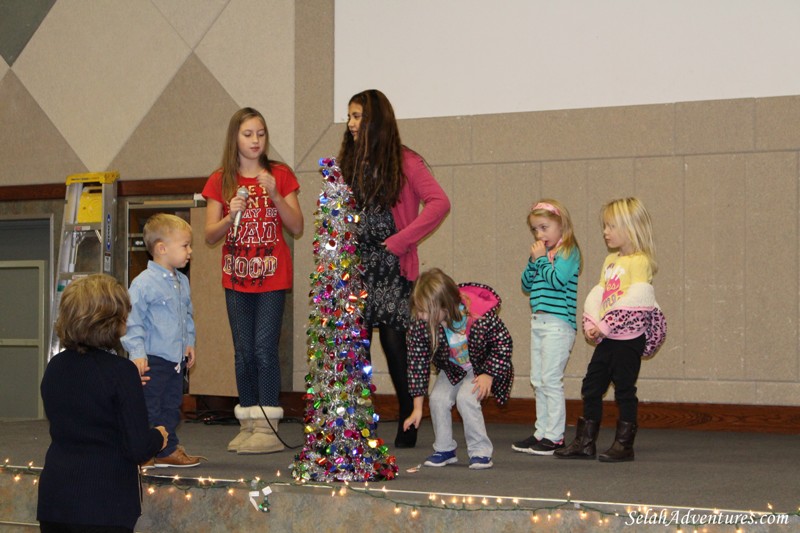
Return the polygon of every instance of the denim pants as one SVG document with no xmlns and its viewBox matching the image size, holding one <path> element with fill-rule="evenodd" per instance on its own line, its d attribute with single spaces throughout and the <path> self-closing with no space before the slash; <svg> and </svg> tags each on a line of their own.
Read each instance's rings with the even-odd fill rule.
<svg viewBox="0 0 800 533">
<path fill-rule="evenodd" d="M 185 367 L 185 362 L 178 363 L 172 362 L 157 356 L 148 356 L 148 365 L 150 369 L 146 375 L 151 378 L 143 388 L 149 423 L 151 427 L 164 426 L 168 434 L 167 446 L 156 456 L 165 457 L 175 451 L 179 442 L 176 431 L 181 419 L 181 409 L 183 398 L 183 371 Z"/>
<path fill-rule="evenodd" d="M 536 416 L 534 437 L 538 439 L 547 439 L 556 443 L 563 439 L 566 420 L 565 401 L 563 383 L 564 371 L 576 337 L 576 330 L 567 322 L 553 315 L 545 313 L 533 313 L 531 320 L 531 380 L 535 393 Z"/>
<path fill-rule="evenodd" d="M 285 298 L 285 290 L 256 293 L 247 293 L 226 289 L 225 293 L 229 321 L 234 344 L 235 372 L 240 407 L 261 406 L 279 406 L 279 396 L 281 384 L 279 353 L 279 343 Z"/>
<path fill-rule="evenodd" d="M 439 373 L 429 398 L 430 410 L 435 437 L 433 447 L 436 452 L 454 451 L 458 445 L 453 438 L 452 427 L 452 408 L 455 404 L 462 419 L 469 457 L 492 457 L 493 447 L 487 435 L 481 405 L 476 394 L 472 392 L 474 375 L 471 368 L 462 381 L 455 385 L 451 384 L 444 372 Z"/>
</svg>

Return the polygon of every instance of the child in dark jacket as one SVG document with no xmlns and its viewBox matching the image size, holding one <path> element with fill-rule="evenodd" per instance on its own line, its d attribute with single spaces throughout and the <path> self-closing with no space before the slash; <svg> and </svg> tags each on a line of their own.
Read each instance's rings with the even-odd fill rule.
<svg viewBox="0 0 800 533">
<path fill-rule="evenodd" d="M 404 421 L 404 428 L 420 426 L 424 396 L 428 390 L 430 363 L 434 364 L 440 372 L 430 394 L 430 408 L 435 437 L 434 454 L 427 458 L 424 465 L 438 467 L 458 462 L 455 452 L 457 445 L 452 435 L 451 409 L 455 403 L 463 422 L 471 469 L 492 468 L 492 444 L 487 435 L 480 402 L 492 393 L 499 404 L 504 404 L 508 399 L 513 378 L 512 351 L 512 339 L 505 325 L 497 314 L 501 301 L 496 292 L 488 286 L 474 283 L 457 285 L 451 278 L 439 269 L 432 269 L 421 274 L 414 287 L 411 298 L 412 322 L 407 334 L 409 387 L 413 402 L 413 413 Z"/>
</svg>

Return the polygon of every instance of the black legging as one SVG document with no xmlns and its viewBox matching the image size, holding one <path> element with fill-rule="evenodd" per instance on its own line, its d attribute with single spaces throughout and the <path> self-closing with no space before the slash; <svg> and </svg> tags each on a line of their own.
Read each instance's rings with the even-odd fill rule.
<svg viewBox="0 0 800 533">
<path fill-rule="evenodd" d="M 381 345 L 386 356 L 388 368 L 397 396 L 399 407 L 399 426 L 398 433 L 402 433 L 402 425 L 404 421 L 413 411 L 413 401 L 409 393 L 407 370 L 406 330 L 398 330 L 381 323 L 378 327 Z M 368 348 L 367 356 L 371 361 L 371 354 Z"/>
</svg>

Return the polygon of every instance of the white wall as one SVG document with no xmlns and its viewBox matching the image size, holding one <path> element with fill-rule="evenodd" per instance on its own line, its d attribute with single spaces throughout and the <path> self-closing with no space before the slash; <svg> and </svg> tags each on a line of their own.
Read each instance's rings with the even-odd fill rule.
<svg viewBox="0 0 800 533">
<path fill-rule="evenodd" d="M 348 98 L 366 88 L 378 88 L 387 94 L 400 118 L 434 117 L 739 98 L 800 94 L 800 1 L 792 0 L 492 0 L 336 0 L 334 121 L 344 120 Z"/>
</svg>

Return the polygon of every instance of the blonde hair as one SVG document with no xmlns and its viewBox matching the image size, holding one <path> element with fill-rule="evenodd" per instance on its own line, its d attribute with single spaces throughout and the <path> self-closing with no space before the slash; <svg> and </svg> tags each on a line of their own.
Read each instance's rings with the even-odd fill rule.
<svg viewBox="0 0 800 533">
<path fill-rule="evenodd" d="M 438 268 L 433 268 L 422 273 L 416 281 L 411 296 L 410 305 L 412 317 L 417 317 L 421 314 L 428 314 L 427 323 L 432 343 L 432 352 L 435 352 L 438 344 L 438 331 L 440 311 L 444 312 L 444 322 L 450 327 L 465 317 L 460 307 L 462 300 L 458 286 L 451 277 Z"/>
<path fill-rule="evenodd" d="M 528 215 L 527 220 L 529 228 L 535 234 L 531 220 L 533 216 L 545 217 L 560 224 L 562 233 L 561 242 L 556 249 L 556 254 L 568 259 L 573 252 L 577 251 L 580 255 L 579 268 L 578 272 L 582 272 L 583 261 L 579 246 L 575 236 L 573 226 L 570 215 L 565 206 L 556 200 L 552 199 L 541 199 L 533 205 Z M 556 212 L 550 209 L 550 207 L 554 208 Z"/>
<path fill-rule="evenodd" d="M 190 224 L 183 219 L 175 215 L 163 213 L 157 213 L 149 218 L 145 224 L 143 230 L 143 238 L 148 252 L 153 256 L 155 245 L 159 242 L 164 242 L 174 233 L 178 231 L 185 231 L 191 234 L 192 230 Z"/>
<path fill-rule="evenodd" d="M 617 227 L 624 229 L 636 252 L 643 253 L 648 259 L 653 275 L 657 272 L 656 250 L 653 235 L 651 218 L 643 203 L 637 197 L 628 197 L 611 201 L 604 206 L 601 211 L 603 223 L 613 221 Z"/>
<path fill-rule="evenodd" d="M 91 348 L 120 350 L 120 338 L 126 331 L 126 322 L 131 306 L 127 291 L 116 279 L 106 274 L 94 274 L 89 276 L 75 280 L 68 284 L 61 297 L 58 317 L 55 324 L 56 332 L 63 346 L 84 353 Z"/>
</svg>

